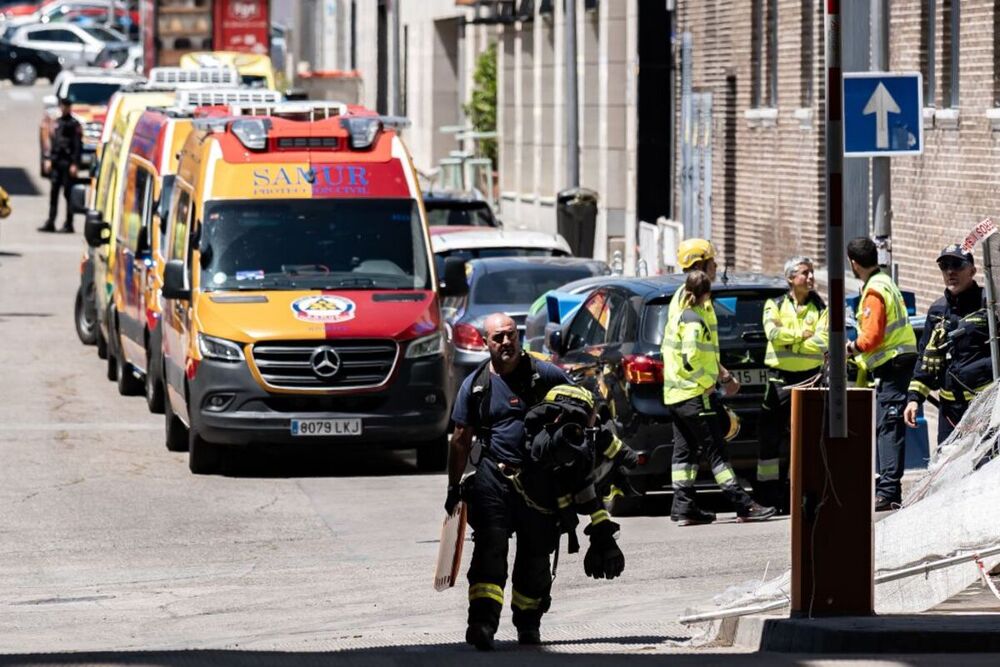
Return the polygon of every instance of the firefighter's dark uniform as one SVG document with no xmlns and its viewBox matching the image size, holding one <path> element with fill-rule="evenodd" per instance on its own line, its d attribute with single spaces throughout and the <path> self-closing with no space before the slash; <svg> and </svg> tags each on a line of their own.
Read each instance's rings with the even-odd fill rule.
<svg viewBox="0 0 1000 667">
<path fill-rule="evenodd" d="M 938 443 L 942 443 L 948 438 L 975 396 L 993 382 L 984 289 L 976 282 L 968 288 L 956 295 L 948 291 L 929 308 L 923 333 L 918 345 L 919 360 L 908 388 L 908 400 L 922 404 L 932 391 L 937 391 L 939 400 Z"/>
<path fill-rule="evenodd" d="M 524 422 L 527 410 L 540 401 L 552 387 L 571 382 L 565 373 L 552 364 L 533 361 L 524 354 L 518 369 L 506 378 L 491 373 L 485 390 L 477 379 L 482 377 L 477 371 L 467 377 L 459 391 L 452 417 L 455 423 L 473 428 L 483 445 L 476 472 L 463 483 L 462 496 L 468 507 L 468 520 L 473 529 L 474 548 L 469 573 L 469 625 L 482 624 L 497 631 L 507 577 L 508 545 L 512 534 L 518 535 L 512 578 L 513 588 L 511 602 L 514 623 L 518 630 L 537 630 L 541 617 L 548 608 L 551 584 L 550 557 L 558 542 L 559 528 L 556 516 L 539 512 L 528 506 L 510 479 L 524 464 Z"/>
<path fill-rule="evenodd" d="M 58 210 L 58 203 L 60 191 L 64 193 L 66 212 L 65 221 L 61 231 L 73 232 L 73 213 L 71 203 L 71 192 L 74 180 L 70 173 L 71 166 L 79 164 L 82 150 L 82 125 L 70 115 L 62 115 L 55 123 L 50 140 L 50 152 L 47 157 L 51 162 L 50 178 L 52 183 L 50 193 L 49 214 L 41 231 L 55 231 L 54 225 Z"/>
<path fill-rule="evenodd" d="M 781 482 L 780 458 L 781 444 L 788 438 L 790 419 L 790 387 L 814 379 L 823 367 L 828 337 L 827 311 L 824 301 L 813 291 L 802 306 L 797 304 L 794 295 L 790 293 L 776 299 L 770 299 L 764 304 L 763 325 L 768 342 L 765 357 L 769 372 L 758 425 L 759 449 L 754 493 L 759 503 L 770 505 L 775 504 L 783 508 L 787 506 L 787 495 Z M 814 335 L 804 338 L 805 331 L 811 331 Z"/>
</svg>

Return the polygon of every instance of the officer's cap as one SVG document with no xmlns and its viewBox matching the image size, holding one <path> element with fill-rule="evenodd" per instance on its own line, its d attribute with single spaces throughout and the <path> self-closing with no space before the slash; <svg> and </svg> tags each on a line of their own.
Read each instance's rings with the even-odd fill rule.
<svg viewBox="0 0 1000 667">
<path fill-rule="evenodd" d="M 964 252 L 960 244 L 951 244 L 943 249 L 936 261 L 940 263 L 943 259 L 952 258 L 964 261 L 970 264 L 974 264 L 974 258 L 972 254 L 967 252 Z"/>
</svg>

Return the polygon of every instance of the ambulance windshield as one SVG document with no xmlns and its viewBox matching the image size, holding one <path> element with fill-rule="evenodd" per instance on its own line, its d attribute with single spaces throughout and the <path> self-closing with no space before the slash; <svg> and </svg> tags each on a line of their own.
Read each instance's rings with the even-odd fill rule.
<svg viewBox="0 0 1000 667">
<path fill-rule="evenodd" d="M 201 287 L 205 290 L 262 289 L 431 289 L 430 272 L 424 234 L 417 202 L 411 199 L 297 199 L 211 202 L 207 205 L 199 243 L 201 254 Z"/>
</svg>

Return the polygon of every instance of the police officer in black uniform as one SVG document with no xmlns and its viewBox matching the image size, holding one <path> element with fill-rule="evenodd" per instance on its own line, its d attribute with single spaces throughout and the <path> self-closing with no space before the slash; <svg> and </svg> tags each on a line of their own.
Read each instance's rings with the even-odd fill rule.
<svg viewBox="0 0 1000 667">
<path fill-rule="evenodd" d="M 971 400 L 993 381 L 984 289 L 975 280 L 976 269 L 972 253 L 965 253 L 959 244 L 953 244 L 943 249 L 937 260 L 945 285 L 944 295 L 932 304 L 928 312 L 923 333 L 918 345 L 919 360 L 908 388 L 908 402 L 904 411 L 904 419 L 908 426 L 915 427 L 918 409 L 933 391 L 937 391 L 939 404 L 938 443 L 944 443 L 966 411 Z"/>
<path fill-rule="evenodd" d="M 539 626 L 542 614 L 548 609 L 551 584 L 550 555 L 556 549 L 560 531 L 556 515 L 540 513 L 528 506 L 513 484 L 525 460 L 525 416 L 554 386 L 572 383 L 566 374 L 554 365 L 534 360 L 521 350 L 518 331 L 513 320 L 503 313 L 489 315 L 484 326 L 491 359 L 468 377 L 461 385 L 453 412 L 454 429 L 450 444 L 448 497 L 444 509 L 452 515 L 460 499 L 467 503 L 469 524 L 473 527 L 474 549 L 468 575 L 470 585 L 467 642 L 482 650 L 491 650 L 503 603 L 507 574 L 508 545 L 511 534 L 517 533 L 517 547 L 513 570 L 512 613 L 520 644 L 540 644 Z M 471 453 L 473 434 L 482 442 L 482 455 L 476 465 L 476 472 L 461 482 Z"/>
<path fill-rule="evenodd" d="M 71 115 L 72 101 L 68 98 L 60 98 L 59 103 L 61 115 L 55 124 L 50 139 L 50 152 L 45 158 L 50 166 L 51 191 L 48 217 L 44 225 L 37 230 L 43 232 L 53 232 L 57 230 L 54 225 L 58 210 L 58 202 L 60 190 L 64 192 L 66 207 L 66 216 L 64 226 L 58 230 L 64 233 L 73 233 L 73 213 L 71 203 L 71 193 L 82 151 L 82 125 Z"/>
</svg>

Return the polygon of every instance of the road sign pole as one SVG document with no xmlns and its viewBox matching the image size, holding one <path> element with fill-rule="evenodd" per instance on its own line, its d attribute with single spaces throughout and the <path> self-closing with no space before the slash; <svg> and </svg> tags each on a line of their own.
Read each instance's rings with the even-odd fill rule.
<svg viewBox="0 0 1000 667">
<path fill-rule="evenodd" d="M 879 265 L 892 269 L 892 249 L 891 238 L 892 216 L 891 189 L 891 157 L 873 157 L 872 162 L 872 227 L 879 252 Z M 871 42 L 871 71 L 889 71 L 889 0 L 870 0 Z M 880 108 L 876 109 L 879 136 L 877 140 L 885 139 L 886 145 L 879 145 L 878 148 L 886 148 L 888 139 L 887 117 L 889 112 L 899 113 L 899 109 L 883 87 L 878 91 L 884 94 L 878 98 Z M 885 101 L 891 104 L 887 109 Z"/>
<path fill-rule="evenodd" d="M 843 224 L 843 138 L 840 0 L 826 0 L 825 33 L 825 55 L 827 72 L 826 107 L 825 111 L 827 196 L 826 201 L 827 228 L 826 237 L 829 284 L 829 355 L 830 371 L 828 400 L 829 438 L 847 438 L 846 387 L 845 297 L 844 264 L 845 242 Z"/>
</svg>

